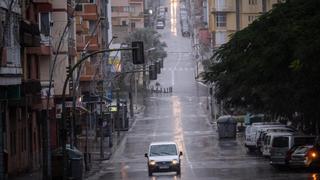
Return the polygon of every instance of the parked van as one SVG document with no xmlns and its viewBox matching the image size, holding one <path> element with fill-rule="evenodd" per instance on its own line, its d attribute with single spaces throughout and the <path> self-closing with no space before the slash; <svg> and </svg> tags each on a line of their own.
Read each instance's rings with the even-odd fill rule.
<svg viewBox="0 0 320 180">
<path fill-rule="evenodd" d="M 285 126 L 277 122 L 261 122 L 259 123 L 253 123 L 253 124 L 246 127 L 245 136 L 245 146 L 249 149 L 247 150 L 252 151 L 256 149 L 257 148 L 256 143 L 257 135 L 257 131 L 262 128 L 266 127 L 283 126 Z"/>
<path fill-rule="evenodd" d="M 270 151 L 272 147 L 272 146 L 274 143 L 274 139 L 277 139 L 277 137 L 283 137 L 292 136 L 293 134 L 294 133 L 286 132 L 268 132 L 264 140 L 262 155 L 266 157 L 270 157 Z"/>
<path fill-rule="evenodd" d="M 278 166 L 285 165 L 286 163 L 285 158 L 287 154 L 288 150 L 294 146 L 309 145 L 313 145 L 315 141 L 315 136 L 298 135 L 292 134 L 291 135 L 287 135 L 279 136 L 273 138 L 273 142 L 271 143 L 270 154 L 270 164 L 274 166 Z"/>
<path fill-rule="evenodd" d="M 256 140 L 256 148 L 262 153 L 263 151 L 264 141 L 266 137 L 267 134 L 273 132 L 292 132 L 290 133 L 298 132 L 295 129 L 288 127 L 284 125 L 278 125 L 280 126 L 264 127 L 262 128 L 257 131 Z"/>
</svg>

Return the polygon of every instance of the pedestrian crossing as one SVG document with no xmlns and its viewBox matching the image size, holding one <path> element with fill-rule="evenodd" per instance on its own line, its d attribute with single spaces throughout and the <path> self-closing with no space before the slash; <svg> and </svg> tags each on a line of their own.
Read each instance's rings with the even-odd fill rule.
<svg viewBox="0 0 320 180">
<path fill-rule="evenodd" d="M 196 68 L 188 67 L 184 67 L 186 68 L 181 67 L 179 68 L 163 68 L 162 71 L 194 71 L 195 69 Z"/>
</svg>

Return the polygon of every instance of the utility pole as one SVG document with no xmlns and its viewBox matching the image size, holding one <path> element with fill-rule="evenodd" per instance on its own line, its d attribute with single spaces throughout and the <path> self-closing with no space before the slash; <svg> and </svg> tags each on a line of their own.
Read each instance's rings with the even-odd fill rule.
<svg viewBox="0 0 320 180">
<path fill-rule="evenodd" d="M 100 121 L 99 123 L 100 131 L 100 157 L 102 161 L 104 157 L 104 149 L 103 144 L 104 140 L 103 125 L 103 112 L 102 108 L 103 108 L 102 104 L 103 100 L 102 96 L 103 95 L 103 91 L 102 90 L 102 94 L 100 97 L 100 119 L 99 117 Z"/>
<path fill-rule="evenodd" d="M 3 127 L 2 112 L 3 114 L 2 109 L 2 102 L 0 99 L 0 179 L 5 179 L 5 174 L 4 170 L 5 165 L 4 156 L 4 145 L 3 132 L 3 128 L 6 128 L 4 127 Z"/>
<path fill-rule="evenodd" d="M 120 134 L 120 116 L 119 112 L 120 108 L 120 104 L 119 93 L 120 89 L 118 87 L 116 90 L 116 107 L 117 105 L 116 117 L 117 131 L 117 135 L 119 138 Z"/>
</svg>

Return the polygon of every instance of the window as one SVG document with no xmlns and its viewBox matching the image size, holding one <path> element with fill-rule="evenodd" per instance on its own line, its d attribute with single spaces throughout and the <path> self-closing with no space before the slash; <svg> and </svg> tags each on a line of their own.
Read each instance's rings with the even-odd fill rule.
<svg viewBox="0 0 320 180">
<path fill-rule="evenodd" d="M 123 12 L 129 12 L 129 7 L 128 6 L 124 6 L 123 8 Z"/>
<path fill-rule="evenodd" d="M 27 67 L 26 71 L 28 71 L 26 73 L 27 77 L 25 78 L 30 79 L 32 78 L 32 59 L 30 54 L 27 54 L 26 63 L 27 63 Z"/>
<path fill-rule="evenodd" d="M 288 143 L 289 139 L 288 137 L 275 137 L 273 141 L 273 147 L 288 147 Z"/>
<path fill-rule="evenodd" d="M 135 12 L 135 7 L 129 7 L 129 11 L 131 12 Z"/>
<path fill-rule="evenodd" d="M 216 5 L 215 6 L 217 7 L 214 7 L 218 10 L 221 10 L 225 8 L 226 7 L 225 0 L 216 0 Z"/>
<path fill-rule="evenodd" d="M 135 22 L 132 22 L 131 25 L 131 29 L 135 29 L 136 25 Z"/>
<path fill-rule="evenodd" d="M 216 45 L 221 45 L 225 43 L 226 43 L 227 39 L 227 32 L 216 32 L 215 37 Z"/>
<path fill-rule="evenodd" d="M 254 16 L 248 16 L 248 21 L 250 24 L 253 20 L 254 22 Z"/>
<path fill-rule="evenodd" d="M 113 6 L 111 8 L 111 12 L 117 12 L 117 7 Z"/>
<path fill-rule="evenodd" d="M 47 12 L 41 12 L 43 13 L 39 13 L 39 20 L 40 24 L 39 22 L 40 30 L 41 34 L 46 35 L 44 36 L 49 36 L 50 34 L 50 14 Z"/>
<path fill-rule="evenodd" d="M 96 24 L 96 22 L 92 20 L 89 20 L 89 30 L 90 34 L 94 31 Z"/>
<path fill-rule="evenodd" d="M 75 11 L 82 11 L 83 9 L 83 8 L 82 4 L 76 4 L 75 9 Z"/>
<path fill-rule="evenodd" d="M 35 56 L 35 60 L 34 58 L 35 64 L 35 68 L 34 66 L 35 70 L 34 70 L 36 74 L 35 73 L 36 78 L 35 76 L 36 79 L 40 79 L 39 63 L 39 56 Z"/>
<path fill-rule="evenodd" d="M 257 0 L 249 0 L 249 5 L 256 5 L 257 4 Z"/>
<path fill-rule="evenodd" d="M 226 27 L 226 13 L 217 13 L 216 18 L 216 26 L 219 27 Z"/>
</svg>

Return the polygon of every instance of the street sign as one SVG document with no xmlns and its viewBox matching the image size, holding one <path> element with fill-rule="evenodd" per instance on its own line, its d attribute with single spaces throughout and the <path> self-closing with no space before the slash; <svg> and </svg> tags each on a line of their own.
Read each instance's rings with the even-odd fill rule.
<svg viewBox="0 0 320 180">
<path fill-rule="evenodd" d="M 109 112 L 117 112 L 117 107 L 115 106 L 109 106 Z"/>
</svg>

